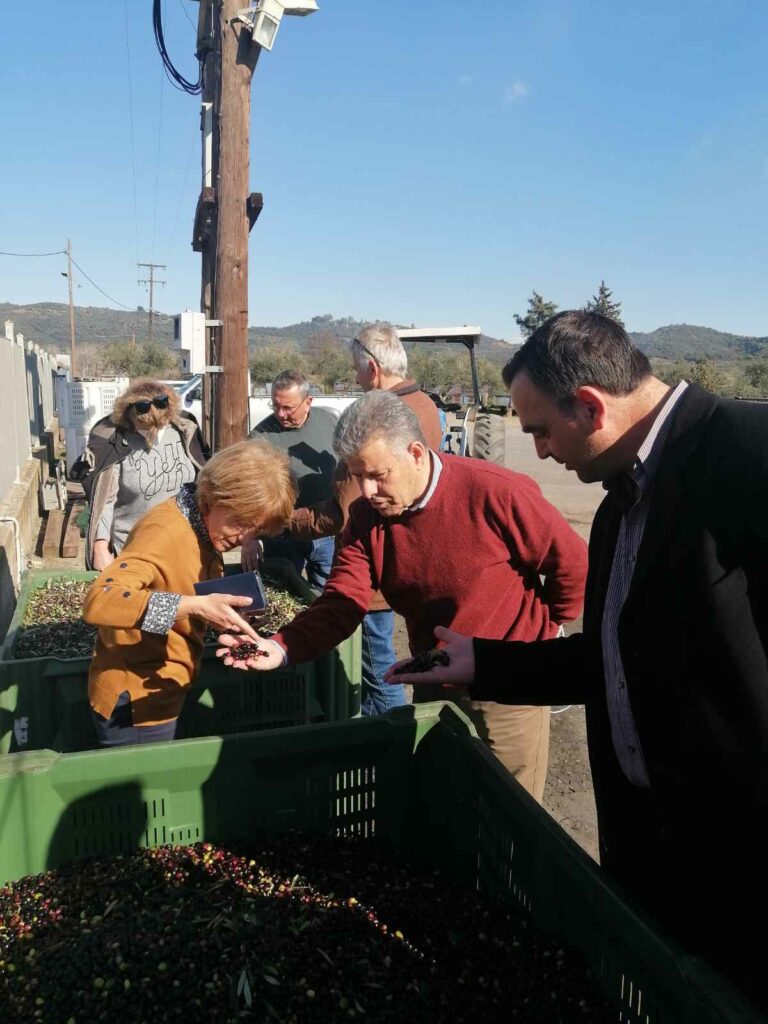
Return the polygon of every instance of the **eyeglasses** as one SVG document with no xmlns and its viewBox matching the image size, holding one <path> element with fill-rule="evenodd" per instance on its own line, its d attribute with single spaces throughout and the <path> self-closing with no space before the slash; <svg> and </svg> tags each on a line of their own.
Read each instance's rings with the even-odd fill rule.
<svg viewBox="0 0 768 1024">
<path fill-rule="evenodd" d="M 158 409 L 164 409 L 168 408 L 170 399 L 168 395 L 160 395 L 151 399 L 143 400 L 138 400 L 132 403 L 132 407 L 141 415 L 148 413 L 153 405 Z"/>
<path fill-rule="evenodd" d="M 358 339 L 354 338 L 352 343 L 359 346 L 374 362 L 378 366 L 380 365 L 379 361 L 375 355 Z"/>
<path fill-rule="evenodd" d="M 306 395 L 300 402 L 293 406 L 289 407 L 276 402 L 273 400 L 268 403 L 274 412 L 280 412 L 286 415 L 291 415 L 298 411 L 310 396 Z"/>
</svg>

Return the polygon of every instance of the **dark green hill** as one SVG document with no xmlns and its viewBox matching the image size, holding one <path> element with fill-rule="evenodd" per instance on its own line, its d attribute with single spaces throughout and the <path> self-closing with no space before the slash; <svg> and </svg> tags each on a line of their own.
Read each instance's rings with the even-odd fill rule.
<svg viewBox="0 0 768 1024">
<path fill-rule="evenodd" d="M 291 346 L 306 349 L 315 342 L 330 338 L 351 339 L 367 322 L 348 317 L 336 319 L 330 314 L 317 315 L 310 320 L 282 327 L 249 327 L 249 346 Z M 69 345 L 69 307 L 62 303 L 40 303 L 23 306 L 0 302 L 0 320 L 13 320 L 17 332 L 47 348 L 66 351 Z M 75 307 L 77 341 L 81 344 L 99 344 L 132 339 L 133 335 L 139 343 L 147 338 L 148 314 L 143 310 L 129 312 L 97 307 Z M 509 357 L 510 346 L 502 340 L 482 336 L 483 356 L 503 363 Z M 154 337 L 161 342 L 170 346 L 173 336 L 172 317 L 155 313 Z"/>
<path fill-rule="evenodd" d="M 662 327 L 649 333 L 632 332 L 631 336 L 639 348 L 649 356 L 674 360 L 691 361 L 706 359 L 717 361 L 729 360 L 763 354 L 768 354 L 768 338 L 748 337 L 726 333 L 705 327 L 682 324 Z"/>
<path fill-rule="evenodd" d="M 768 355 L 768 337 L 747 337 L 718 331 L 706 327 L 681 324 L 665 326 L 648 333 L 635 332 L 631 335 L 637 345 L 651 357 L 689 361 L 703 359 L 727 361 L 757 355 Z M 305 321 L 282 327 L 249 327 L 249 344 L 278 346 L 297 345 L 301 350 L 327 338 L 350 339 L 366 322 L 349 317 L 335 318 L 330 314 L 322 314 Z M 66 350 L 69 344 L 69 318 L 67 305 L 63 303 L 39 303 L 27 305 L 0 303 L 0 320 L 10 319 L 25 337 L 53 350 Z M 77 338 L 80 344 L 99 344 L 135 338 L 138 342 L 146 339 L 148 327 L 146 310 L 122 311 L 98 307 L 76 307 Z M 510 356 L 511 348 L 506 341 L 483 335 L 481 354 L 494 362 L 503 363 Z M 172 318 L 163 314 L 155 314 L 154 334 L 158 340 L 170 346 L 172 339 Z"/>
</svg>

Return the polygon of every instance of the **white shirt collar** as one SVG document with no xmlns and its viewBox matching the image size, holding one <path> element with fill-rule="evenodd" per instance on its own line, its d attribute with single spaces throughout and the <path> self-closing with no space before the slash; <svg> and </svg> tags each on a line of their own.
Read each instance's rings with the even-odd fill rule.
<svg viewBox="0 0 768 1024">
<path fill-rule="evenodd" d="M 413 511 L 422 510 L 428 503 L 435 491 L 442 471 L 442 463 L 438 456 L 431 450 L 429 450 L 430 462 L 430 481 L 427 490 L 422 498 L 416 503 L 409 506 L 405 511 Z"/>
</svg>

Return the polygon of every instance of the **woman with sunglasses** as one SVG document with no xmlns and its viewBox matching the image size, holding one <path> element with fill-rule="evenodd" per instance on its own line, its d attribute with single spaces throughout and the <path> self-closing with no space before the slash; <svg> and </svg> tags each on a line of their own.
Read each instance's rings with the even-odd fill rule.
<svg viewBox="0 0 768 1024">
<path fill-rule="evenodd" d="M 102 419 L 91 429 L 86 450 L 70 471 L 71 479 L 81 480 L 90 505 L 90 517 L 85 549 L 87 567 L 100 571 L 110 564 L 121 551 L 133 526 L 154 506 L 178 494 L 184 484 L 193 482 L 210 455 L 194 418 L 181 410 L 179 395 L 169 386 L 150 378 L 140 378 L 133 381 L 128 389 L 116 398 L 111 415 Z"/>
</svg>

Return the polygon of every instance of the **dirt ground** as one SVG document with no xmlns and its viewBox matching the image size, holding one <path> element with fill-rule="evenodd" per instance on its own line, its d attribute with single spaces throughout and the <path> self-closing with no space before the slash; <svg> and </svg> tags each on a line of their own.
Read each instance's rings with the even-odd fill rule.
<svg viewBox="0 0 768 1024">
<path fill-rule="evenodd" d="M 549 765 L 543 805 L 552 816 L 590 856 L 597 859 L 597 834 L 595 809 L 587 751 L 584 708 L 578 704 L 565 709 L 552 708 Z M 527 474 L 537 481 L 545 497 L 555 505 L 577 532 L 587 539 L 594 513 L 604 494 L 601 485 L 584 485 L 571 473 L 549 460 L 543 462 L 537 458 L 531 438 L 522 433 L 516 418 L 507 419 L 506 465 L 510 468 Z M 399 656 L 406 657 L 408 652 L 404 622 L 398 616 L 394 642 Z M 581 619 L 565 628 L 568 633 L 581 629 Z"/>
</svg>

